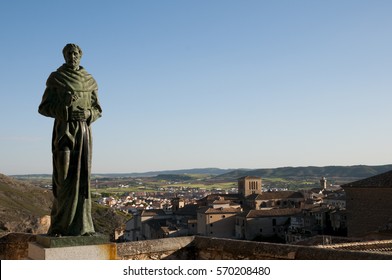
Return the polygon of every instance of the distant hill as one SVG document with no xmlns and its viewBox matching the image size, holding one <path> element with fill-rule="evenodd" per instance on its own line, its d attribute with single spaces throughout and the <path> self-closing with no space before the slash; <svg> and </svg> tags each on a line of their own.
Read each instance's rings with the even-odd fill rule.
<svg viewBox="0 0 392 280">
<path fill-rule="evenodd" d="M 153 171 L 138 173 L 97 173 L 93 174 L 93 176 L 98 177 L 108 177 L 108 178 L 112 177 L 116 178 L 121 177 L 152 177 L 162 175 L 196 175 L 200 174 L 205 175 L 210 175 L 215 176 L 227 173 L 232 171 L 236 169 L 230 169 L 208 168 L 195 168 L 193 169 L 168 170 L 160 171 Z"/>
<path fill-rule="evenodd" d="M 302 180 L 305 179 L 315 179 L 323 177 L 347 182 L 361 179 L 379 174 L 387 171 L 392 170 L 392 165 L 371 166 L 363 165 L 356 165 L 354 166 L 333 166 L 317 167 L 313 166 L 303 167 L 286 167 L 265 169 L 243 170 L 235 170 L 215 177 L 216 179 L 223 180 L 235 180 L 244 176 L 257 176 L 267 178 L 278 178 Z"/>
<path fill-rule="evenodd" d="M 192 169 L 169 170 L 159 171 L 140 172 L 126 173 L 96 173 L 92 174 L 92 178 L 101 178 L 103 177 L 108 178 L 141 177 L 154 177 L 160 175 L 208 175 L 215 176 L 227 173 L 232 171 L 236 169 L 206 168 L 196 168 Z M 50 174 L 28 174 L 24 175 L 12 175 L 12 177 L 19 179 L 44 178 L 50 179 L 52 175 Z"/>
<path fill-rule="evenodd" d="M 194 179 L 194 178 L 188 175 L 178 174 L 161 174 L 154 177 L 158 180 L 173 181 L 188 181 Z"/>
<path fill-rule="evenodd" d="M 137 177 L 152 177 L 159 176 L 158 178 L 171 180 L 169 178 L 174 178 L 173 175 L 179 175 L 183 176 L 203 174 L 204 175 L 210 175 L 217 180 L 223 180 L 232 181 L 244 176 L 257 176 L 267 178 L 278 178 L 298 180 L 309 179 L 317 179 L 321 177 L 326 177 L 330 179 L 337 179 L 346 182 L 357 180 L 376 175 L 387 171 L 392 170 L 392 164 L 388 165 L 371 166 L 367 165 L 341 166 L 331 166 L 319 167 L 315 166 L 299 167 L 287 167 L 256 169 L 230 169 L 208 168 L 183 169 L 177 170 L 153 171 L 141 173 L 96 173 L 91 176 L 94 178 L 114 178 Z M 23 180 L 35 178 L 40 178 L 51 179 L 51 174 L 31 174 L 29 175 L 15 175 L 11 177 Z M 170 175 L 167 177 L 164 175 Z"/>
</svg>

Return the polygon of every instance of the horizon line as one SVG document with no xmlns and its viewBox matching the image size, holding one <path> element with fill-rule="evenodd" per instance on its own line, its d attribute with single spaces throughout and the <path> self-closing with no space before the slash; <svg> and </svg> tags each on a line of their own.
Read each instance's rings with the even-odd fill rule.
<svg viewBox="0 0 392 280">
<path fill-rule="evenodd" d="M 94 172 L 90 175 L 97 175 L 116 174 L 120 175 L 125 174 L 141 174 L 152 173 L 171 172 L 175 172 L 192 170 L 196 170 L 201 169 L 199 170 L 215 169 L 224 171 L 225 170 L 233 171 L 238 170 L 244 170 L 248 171 L 266 169 L 292 168 L 305 168 L 314 167 L 318 168 L 333 167 L 350 167 L 363 166 L 378 167 L 392 165 L 392 163 L 388 164 L 373 165 L 365 164 L 343 165 L 330 165 L 318 166 L 314 165 L 300 166 L 286 166 L 274 167 L 252 168 L 230 168 L 208 167 L 185 168 L 179 169 L 175 169 L 157 170 L 147 171 L 125 172 Z M 10 176 L 22 176 L 53 175 L 49 172 L 47 173 L 35 173 L 13 174 L 9 175 L 5 174 L 3 175 Z"/>
</svg>

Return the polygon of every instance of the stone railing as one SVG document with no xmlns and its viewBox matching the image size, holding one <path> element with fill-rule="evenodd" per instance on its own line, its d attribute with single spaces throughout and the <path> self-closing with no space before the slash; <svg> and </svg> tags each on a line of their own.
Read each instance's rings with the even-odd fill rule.
<svg viewBox="0 0 392 280">
<path fill-rule="evenodd" d="M 227 239 L 203 237 L 201 236 L 188 236 L 186 237 L 181 237 L 139 241 L 122 243 L 115 243 L 117 250 L 116 258 L 123 260 L 162 260 L 166 259 L 179 260 L 271 260 L 292 260 L 296 259 L 301 260 L 365 260 L 392 259 L 392 255 L 379 252 L 366 252 L 307 246 L 290 245 Z M 0 259 L 27 259 L 27 243 L 35 241 L 35 236 L 27 234 L 10 234 L 0 239 Z"/>
</svg>

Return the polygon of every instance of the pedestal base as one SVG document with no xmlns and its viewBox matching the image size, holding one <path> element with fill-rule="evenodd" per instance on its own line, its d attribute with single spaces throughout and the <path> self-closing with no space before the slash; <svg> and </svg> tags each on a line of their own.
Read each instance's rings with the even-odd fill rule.
<svg viewBox="0 0 392 280">
<path fill-rule="evenodd" d="M 39 244 L 35 242 L 36 243 L 29 243 L 28 252 L 28 258 L 34 260 L 113 260 L 117 259 L 117 252 L 116 244 L 112 243 L 113 244 L 90 245 L 84 246 L 60 247 L 56 248 L 45 248 Z"/>
<path fill-rule="evenodd" d="M 65 247 L 76 246 L 95 245 L 106 244 L 110 243 L 110 238 L 106 235 L 97 234 L 93 236 L 70 236 L 56 237 L 45 235 L 37 235 L 36 240 L 37 243 L 46 248 L 52 248 Z"/>
<path fill-rule="evenodd" d="M 36 260 L 112 260 L 117 259 L 117 252 L 116 243 L 109 243 L 109 237 L 104 235 L 86 236 L 74 236 L 54 237 L 43 235 L 38 235 L 36 241 L 37 242 L 30 242 L 28 246 L 28 258 Z"/>
</svg>

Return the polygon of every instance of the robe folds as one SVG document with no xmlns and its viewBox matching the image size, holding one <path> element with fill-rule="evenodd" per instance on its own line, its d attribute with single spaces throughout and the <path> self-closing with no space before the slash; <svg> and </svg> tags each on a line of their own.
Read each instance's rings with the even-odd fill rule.
<svg viewBox="0 0 392 280">
<path fill-rule="evenodd" d="M 45 116 L 55 118 L 52 137 L 53 175 L 52 179 L 54 200 L 51 215 L 51 224 L 48 234 L 53 235 L 76 236 L 94 233 L 94 228 L 91 213 L 90 179 L 91 171 L 92 147 L 91 124 L 100 117 L 102 112 L 97 95 L 97 84 L 93 77 L 81 66 L 77 71 L 64 64 L 49 76 L 38 112 Z M 84 119 L 74 119 L 72 112 L 77 111 L 86 111 L 90 112 L 88 117 Z"/>
</svg>

